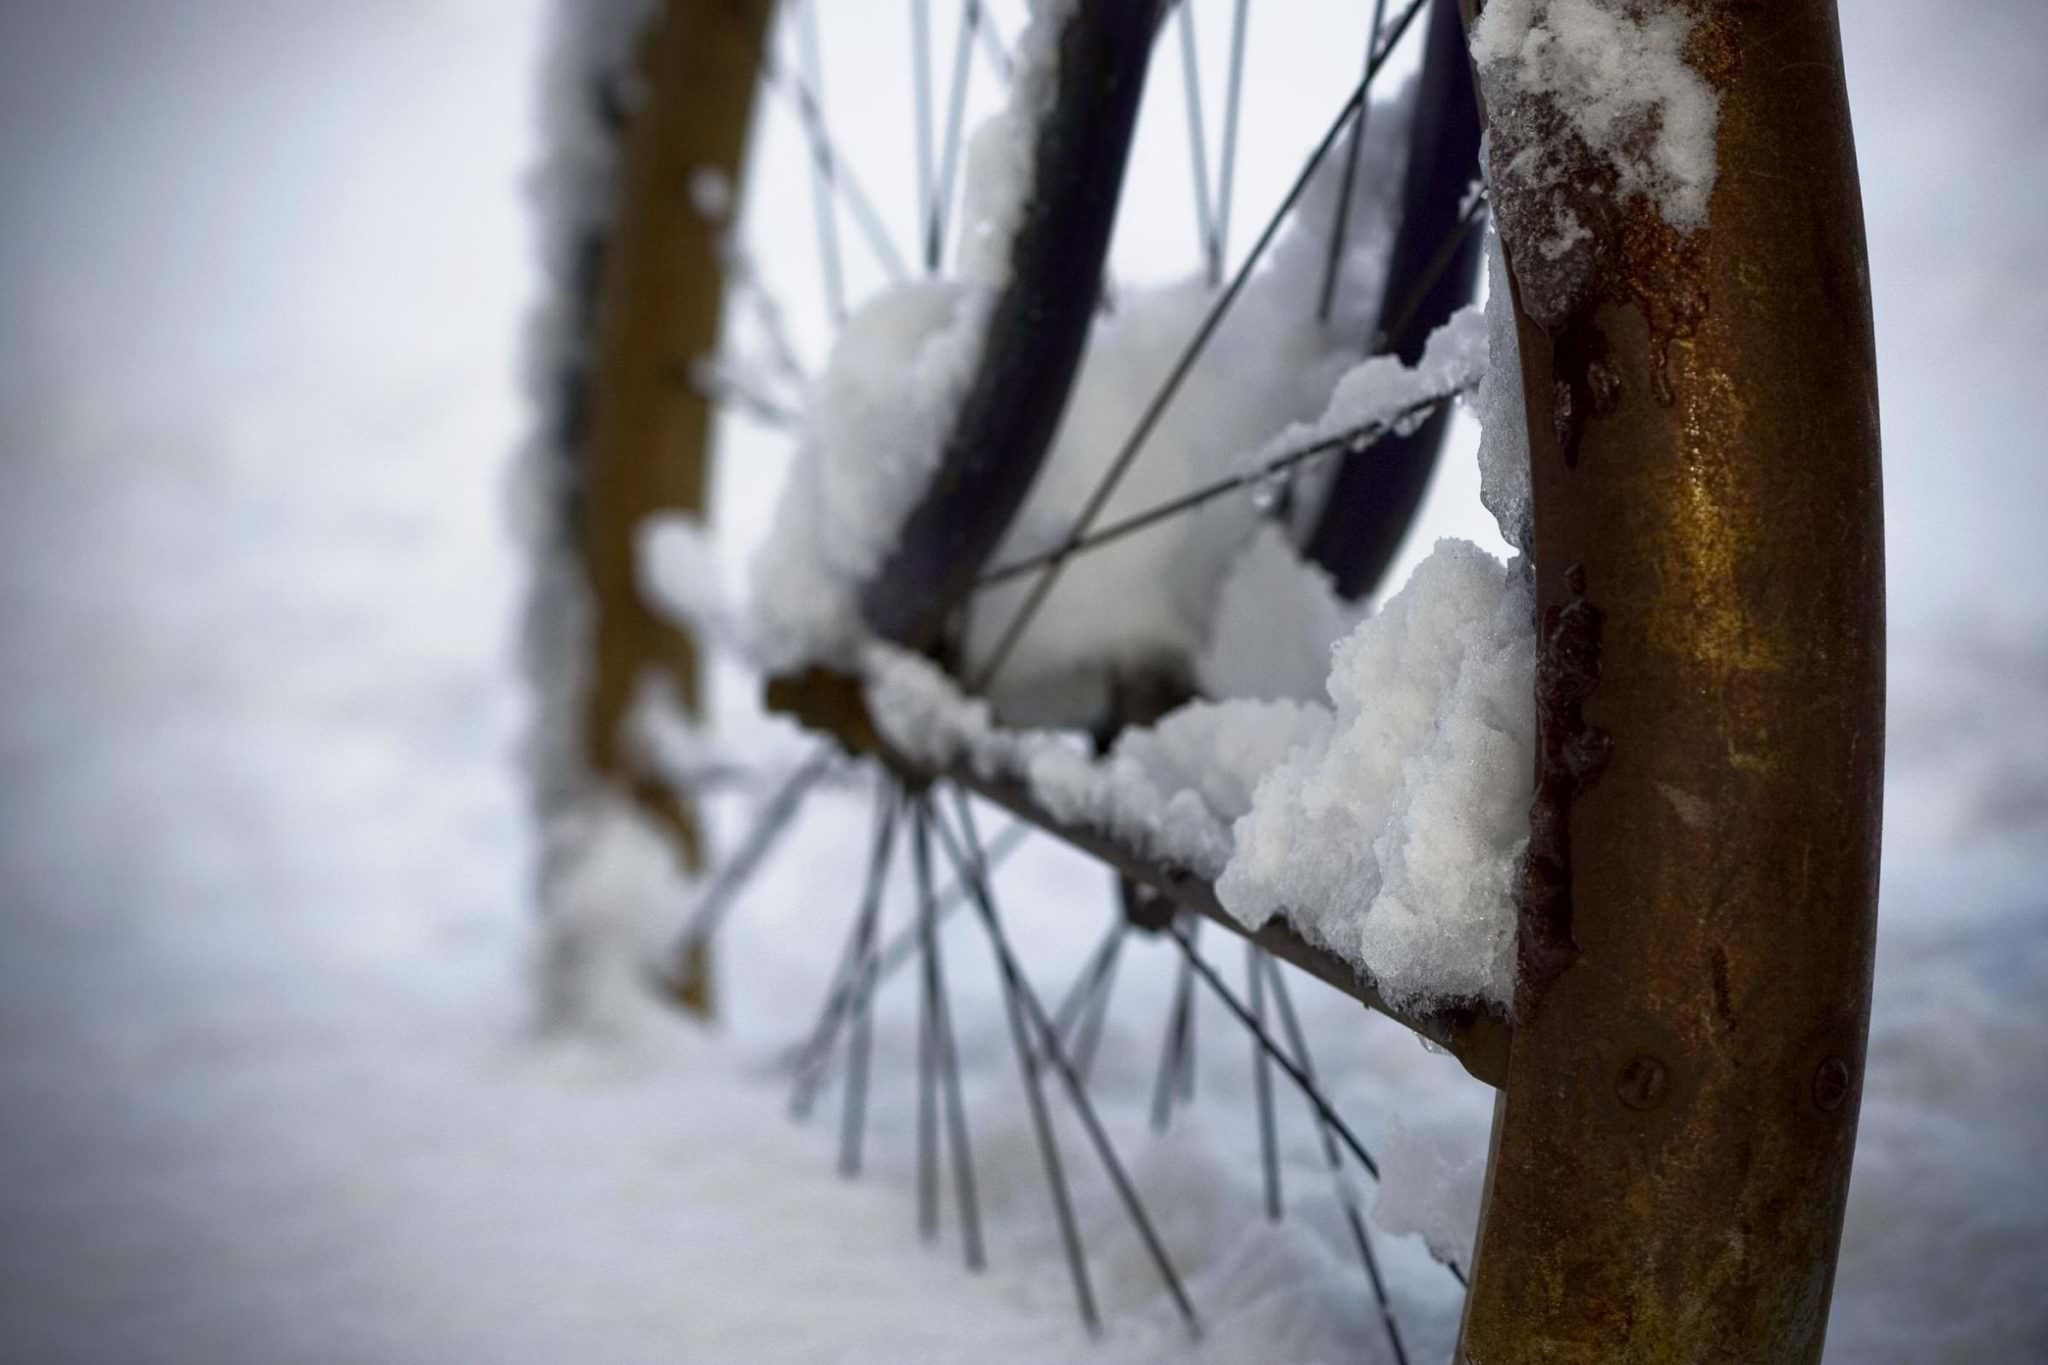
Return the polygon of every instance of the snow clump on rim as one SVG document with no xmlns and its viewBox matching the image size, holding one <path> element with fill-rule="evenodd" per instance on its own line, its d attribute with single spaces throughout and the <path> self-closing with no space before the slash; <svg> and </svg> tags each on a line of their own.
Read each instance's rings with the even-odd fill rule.
<svg viewBox="0 0 2048 1365">
<path fill-rule="evenodd" d="M 1532 586 L 1522 561 L 1506 566 L 1469 542 L 1445 540 L 1381 612 L 1362 621 L 1337 649 L 1326 687 L 1334 707 L 1285 699 L 1188 703 L 1151 726 L 1127 727 L 1108 754 L 1096 758 L 1078 732 L 1003 728 L 985 700 L 968 697 L 931 661 L 880 642 L 867 645 L 862 662 L 868 708 L 882 737 L 905 757 L 936 770 L 962 765 L 984 778 L 1020 782 L 1056 821 L 1109 833 L 1138 854 L 1214 880 L 1222 906 L 1252 932 L 1276 918 L 1364 970 L 1392 1003 L 1467 999 L 1506 1009 L 1514 984 L 1513 884 L 1528 837 L 1529 762 L 1534 745 Z"/>
<path fill-rule="evenodd" d="M 1614 238 L 1614 216 L 1636 204 L 1646 205 L 1673 230 L 1685 234 L 1705 227 L 1715 179 L 1719 96 L 1689 57 L 1698 21 L 1683 0 L 1491 0 L 1472 28 L 1471 50 L 1488 112 L 1487 163 L 1496 212 L 1532 316 L 1548 326 L 1572 312 L 1596 279 L 1601 244 Z"/>
<path fill-rule="evenodd" d="M 1506 1008 L 1514 982 L 1513 885 L 1528 834 L 1529 766 L 1534 747 L 1532 586 L 1521 562 L 1506 566 L 1469 542 L 1444 540 L 1417 569 L 1407 585 L 1338 647 L 1327 687 L 1336 712 L 1328 743 L 1298 748 L 1259 781 L 1249 811 L 1234 826 L 1234 855 L 1216 884 L 1220 902 L 1250 930 L 1281 914 L 1308 939 L 1364 967 L 1391 1001 L 1473 998 Z"/>
<path fill-rule="evenodd" d="M 944 443 L 974 377 L 997 296 L 1008 281 L 1012 243 L 1032 194 L 1034 137 L 1058 89 L 1058 34 L 1077 0 L 1040 0 L 1019 42 L 1010 99 L 973 135 L 964 191 L 967 214 L 959 278 L 908 282 L 883 292 L 858 311 L 844 329 L 806 409 L 802 434 L 771 531 L 756 551 L 750 574 L 757 657 L 771 671 L 808 662 L 848 663 L 863 633 L 858 593 L 876 573 L 942 461 Z"/>
<path fill-rule="evenodd" d="M 1329 735 L 1329 712 L 1313 703 L 1243 699 L 1185 704 L 1151 726 L 1127 726 L 1107 755 L 1093 756 L 1086 735 L 1073 731 L 1004 728 L 997 724 L 987 700 L 964 696 L 950 677 L 929 660 L 884 643 L 870 642 L 862 660 L 866 699 L 877 729 L 891 746 L 913 761 L 939 770 L 962 764 L 983 778 L 1021 783 L 1055 820 L 1112 835 L 1144 857 L 1214 878 L 1231 857 L 1231 823 L 1251 808 L 1253 791 L 1263 775 L 1298 748 L 1320 749 Z"/>
<path fill-rule="evenodd" d="M 1376 616 L 1338 601 L 1321 575 L 1299 561 L 1276 524 L 1255 532 L 1226 574 L 1200 670 L 1212 689 L 1242 690 L 1235 700 L 1189 703 L 1151 726 L 1126 728 L 1109 754 L 1096 758 L 1080 733 L 999 727 L 987 699 L 965 697 L 935 663 L 883 644 L 869 644 L 860 659 L 870 711 L 882 736 L 909 759 L 937 770 L 963 764 L 983 777 L 1020 782 L 1054 819 L 1112 834 L 1137 853 L 1213 880 L 1224 908 L 1252 931 L 1277 918 L 1365 971 L 1392 1003 L 1467 999 L 1506 1009 L 1514 986 L 1514 881 L 1527 840 L 1535 653 L 1533 586 L 1525 558 L 1506 565 L 1466 541 L 1443 541 Z M 1506 292 L 1497 287 L 1485 311 L 1469 307 L 1437 330 L 1416 367 L 1388 357 L 1359 364 L 1338 387 L 1321 419 L 1289 429 L 1278 442 L 1394 422 L 1421 398 L 1504 380 L 1480 412 L 1503 462 L 1519 450 L 1521 412 Z M 1511 541 L 1526 541 L 1526 471 L 1521 482 L 1497 477 L 1490 498 Z"/>
</svg>

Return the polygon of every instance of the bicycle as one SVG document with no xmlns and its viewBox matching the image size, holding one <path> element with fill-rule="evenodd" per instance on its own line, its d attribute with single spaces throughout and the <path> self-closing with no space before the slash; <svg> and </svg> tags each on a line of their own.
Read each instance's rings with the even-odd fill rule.
<svg viewBox="0 0 2048 1365">
<path fill-rule="evenodd" d="M 1398 1020 L 1500 1091 L 1460 1351 L 1466 1359 L 1818 1358 L 1853 1144 L 1869 998 L 1882 740 L 1882 585 L 1874 365 L 1854 166 L 1832 4 L 1618 4 L 1497 0 L 1484 15 L 1439 0 L 1375 6 L 1361 80 L 1239 270 L 1225 273 L 1228 196 L 1197 192 L 1206 301 L 1185 350 L 1065 532 L 1006 559 L 1104 304 L 1102 266 L 1153 46 L 1174 31 L 1191 66 L 1193 9 L 1160 4 L 1048 6 L 1013 54 L 971 0 L 956 27 L 949 130 L 970 63 L 1054 73 L 1026 125 L 1030 192 L 997 219 L 1007 244 L 937 456 L 835 618 L 934 666 L 896 678 L 991 696 L 1014 712 L 1062 706 L 1047 678 L 993 689 L 1069 562 L 1236 494 L 1261 505 L 1350 596 L 1375 587 L 1426 484 L 1455 384 L 1230 471 L 1176 498 L 1104 520 L 1110 497 L 1323 162 L 1356 154 L 1373 79 L 1409 29 L 1426 36 L 1389 278 L 1410 286 L 1374 301 L 1374 342 L 1413 368 L 1463 301 L 1488 210 L 1504 247 L 1526 426 L 1528 563 L 1535 621 L 1533 799 L 1517 875 L 1511 993 L 1450 999 L 1394 992 L 1281 915 L 1247 928 L 1217 899 L 1214 867 L 1180 849 L 1164 857 L 1100 810 L 1058 810 L 1024 760 L 993 758 L 966 698 L 947 696 L 907 726 L 878 712 L 905 701 L 856 651 L 772 680 L 769 703 L 890 774 L 847 952 L 799 1067 L 799 1105 L 813 1103 L 831 1048 L 848 1035 L 845 1149 L 856 1167 L 868 1002 L 887 971 L 921 964 L 921 1215 L 949 1150 L 964 1217 L 975 1199 L 935 934 L 942 906 L 966 905 L 992 944 L 1084 1319 L 1096 1313 L 1046 1114 L 1046 1075 L 1063 1088 L 1190 1326 L 1198 1317 L 1088 1104 L 1085 1057 L 1126 934 L 1159 934 L 1255 1041 L 1257 1059 L 1308 1096 L 1335 1164 L 1375 1165 L 1314 1082 L 1306 1041 L 1266 1027 L 1265 996 L 1287 1017 L 1279 958 Z M 687 799 L 638 767 L 622 730 L 642 667 L 657 662 L 691 699 L 696 646 L 635 592 L 632 526 L 651 506 L 701 505 L 712 409 L 726 402 L 775 420 L 782 406 L 737 375 L 688 363 L 719 352 L 722 308 L 754 307 L 747 260 L 723 245 L 756 89 L 799 111 L 823 221 L 843 209 L 867 238 L 886 237 L 821 114 L 813 5 L 797 7 L 800 70 L 776 57 L 761 6 L 673 0 L 596 63 L 599 122 L 620 145 L 616 221 L 589 227 L 573 289 L 588 369 L 564 368 L 557 447 L 583 475 L 569 514 L 597 610 L 588 695 L 558 695 L 555 730 L 563 782 L 557 801 L 604 781 L 629 788 L 694 851 Z M 1048 1010 L 1017 967 L 966 792 L 1101 858 L 1124 879 L 1120 918 L 1065 1004 Z M 1713 97 L 1709 163 L 1653 141 L 1699 113 L 1691 86 L 1662 88 L 1660 118 L 1608 145 L 1616 89 L 1582 87 L 1612 41 L 1680 63 Z M 1196 690 L 1186 662 L 1125 668 L 1085 706 L 1105 746 L 1160 719 Z M 928 272 L 943 259 L 957 145 L 925 91 L 918 221 Z M 904 824 L 921 891 L 918 924 L 895 944 L 878 941 L 875 891 Z M 674 965 L 680 995 L 703 1001 L 709 936 L 745 877 L 715 877 Z M 831 760 L 822 752 L 780 792 L 732 862 L 750 868 Z M 1206 919 L 1255 945 L 1241 999 L 1200 953 L 1193 927 Z M 1346 1204 L 1393 1352 L 1403 1349 L 1365 1230 Z M 1488 195 L 1467 192 L 1481 123 L 1492 131 Z M 565 619 L 574 574 L 546 585 L 540 621 Z M 937 893 L 933 849 L 954 867 L 957 895 Z M 1324 316 L 1342 282 L 1333 264 L 1314 293 Z M 575 653 L 560 630 L 541 630 L 539 654 Z M 1168 1047 L 1162 1090 L 1186 1064 Z M 1481 56 L 1475 102 L 1467 33 Z"/>
</svg>

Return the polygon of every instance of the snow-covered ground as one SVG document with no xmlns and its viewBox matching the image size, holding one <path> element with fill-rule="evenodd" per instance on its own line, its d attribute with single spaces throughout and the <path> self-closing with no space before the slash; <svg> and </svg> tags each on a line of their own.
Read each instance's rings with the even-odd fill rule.
<svg viewBox="0 0 2048 1365">
<path fill-rule="evenodd" d="M 518 174 L 528 158 L 537 7 L 525 4 L 68 6 L 49 0 L 0 15 L 0 547 L 0 1358 L 30 1360 L 1140 1361 L 1190 1358 L 1170 1305 L 1069 1131 L 1109 1337 L 1091 1349 L 1080 1335 L 980 943 L 963 922 L 950 939 L 994 1265 L 977 1279 L 913 1232 L 908 1015 L 884 1015 L 868 1180 L 833 1176 L 835 1092 L 809 1128 L 787 1123 L 777 1047 L 800 1031 L 844 921 L 815 871 L 859 859 L 858 792 L 833 792 L 735 926 L 727 1035 L 712 1040 L 640 1013 L 605 1041 L 538 1042 L 521 976 L 532 855 L 513 752 L 524 706 L 511 653 L 519 564 L 503 528 L 501 478 L 525 416 L 513 379 L 516 332 L 532 288 Z M 2048 292 L 2037 284 L 2047 150 L 2016 132 L 2048 125 L 2031 62 L 2048 29 L 2033 3 L 1872 2 L 1848 7 L 1885 380 L 1895 630 L 1889 822 L 1871 1070 L 1829 1356 L 1843 1362 L 2048 1359 L 2048 1318 L 2035 1287 L 2048 1257 L 2048 1035 L 2037 1006 L 2048 986 L 2048 609 L 2039 536 Z M 1260 1220 L 1245 1048 L 1216 1012 L 1202 1016 L 1201 1103 L 1155 1140 L 1142 1121 L 1170 975 L 1156 951 L 1130 969 L 1101 1064 L 1109 1114 L 1210 1327 L 1200 1360 L 1372 1360 L 1382 1345 L 1305 1120 L 1282 1109 L 1291 1222 L 1274 1232 Z M 1397 1032 L 1303 987 L 1321 1064 L 1369 1141 L 1419 1147 L 1386 1113 L 1461 1150 L 1483 1136 L 1486 1094 Z M 1099 877 L 1040 849 L 1003 881 L 1035 977 L 1060 982 L 1103 923 Z M 1416 1359 L 1444 1357 L 1456 1304 L 1412 1240 L 1382 1239 Z"/>
</svg>

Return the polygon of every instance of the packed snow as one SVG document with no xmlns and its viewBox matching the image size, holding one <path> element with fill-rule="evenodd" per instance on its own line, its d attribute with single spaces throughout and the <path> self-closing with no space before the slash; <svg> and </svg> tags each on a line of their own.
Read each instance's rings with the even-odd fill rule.
<svg viewBox="0 0 2048 1365">
<path fill-rule="evenodd" d="M 0 336 L 0 546 L 0 872 L 0 1356 L 25 1360 L 823 1362 L 1304 1362 L 1390 1358 L 1301 1106 L 1280 1108 L 1288 1221 L 1263 1219 L 1248 1058 L 1204 1001 L 1198 1104 L 1154 1137 L 1145 1114 L 1173 979 L 1169 954 L 1126 963 L 1095 1078 L 1110 1123 L 1206 1318 L 1191 1346 L 1099 1177 L 1074 1163 L 1108 1329 L 1098 1342 L 1080 1330 L 985 955 L 963 916 L 948 932 L 992 1266 L 977 1277 L 914 1230 L 914 1008 L 883 1012 L 868 1176 L 833 1175 L 834 1124 L 790 1125 L 780 1050 L 826 982 L 847 906 L 819 889 L 863 856 L 865 800 L 827 791 L 733 921 L 721 957 L 722 1033 L 707 1034 L 652 1004 L 629 957 L 591 957 L 580 981 L 600 1029 L 542 1042 L 518 963 L 535 948 L 528 782 L 514 751 L 532 696 L 518 674 L 516 578 L 528 570 L 490 495 L 527 413 L 506 375 L 531 268 L 518 192 L 539 16 L 533 6 L 290 7 L 178 0 L 156 7 L 20 6 L 0 12 L 0 101 L 35 138 L 0 143 L 18 198 L 0 236 L 0 280 L 14 325 Z M 2048 492 L 2025 435 L 2045 424 L 2040 309 L 2012 265 L 2039 257 L 2048 165 L 2010 132 L 2048 116 L 2035 68 L 2048 17 L 2028 0 L 1969 25 L 1938 0 L 1843 8 L 1884 333 L 1894 627 L 1883 902 L 1868 1077 L 1826 1359 L 1847 1365 L 2043 1359 L 2048 1339 L 2037 1280 L 2048 1249 L 2048 1039 L 2036 1007 L 2047 991 L 2048 670 L 2034 516 Z M 1372 1212 L 1412 1361 L 1448 1358 L 1458 1300 L 1419 1240 L 1468 1238 L 1492 1095 L 1397 1029 L 1327 991 L 1298 990 L 1322 1077 L 1390 1174 Z M 1111 892 L 1099 868 L 1029 842 L 998 879 L 1029 973 L 1048 991 L 1069 979 L 1106 921 Z M 727 696 L 717 728 L 788 746 Z M 714 810 L 724 847 L 745 827 L 746 795 Z M 588 937 L 630 955 L 647 924 Z M 1928 175 L 1958 213 L 1928 219 Z M 193 273 L 230 243 L 234 271 Z M 1451 1197 L 1410 1205 L 1436 1172 Z"/>
<path fill-rule="evenodd" d="M 1297 750 L 1260 782 L 1249 814 L 1237 826 L 1235 855 L 1216 885 L 1225 908 L 1250 927 L 1281 913 L 1301 932 L 1364 967 L 1390 999 L 1465 998 L 1506 1006 L 1513 992 L 1513 875 L 1528 833 L 1529 763 L 1534 744 L 1532 588 L 1522 566 L 1505 566 L 1467 542 L 1445 541 L 1415 572 L 1407 585 L 1338 648 L 1328 682 L 1336 720 L 1327 745 Z"/>
</svg>

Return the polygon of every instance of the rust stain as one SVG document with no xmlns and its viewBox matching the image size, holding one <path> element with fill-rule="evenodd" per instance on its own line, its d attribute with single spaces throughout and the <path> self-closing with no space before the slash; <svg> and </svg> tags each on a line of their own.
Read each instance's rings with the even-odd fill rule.
<svg viewBox="0 0 2048 1365">
<path fill-rule="evenodd" d="M 1530 809 L 1531 837 L 1522 862 L 1518 909 L 1516 1015 L 1519 1021 L 1539 1005 L 1544 987 L 1564 971 L 1578 953 L 1573 931 L 1570 819 L 1573 803 L 1601 775 L 1611 757 L 1611 735 L 1586 721 L 1583 706 L 1598 687 L 1604 613 L 1587 599 L 1584 570 L 1575 566 L 1570 572 L 1571 599 L 1545 610 L 1536 677 L 1538 748 L 1536 794 Z"/>
<path fill-rule="evenodd" d="M 1668 407 L 1678 398 L 1671 372 L 1672 343 L 1696 337 L 1710 310 L 1710 297 L 1703 279 L 1711 228 L 1684 232 L 1670 225 L 1653 206 L 1639 200 L 1622 219 L 1618 239 L 1619 270 L 1608 276 L 1614 291 L 1634 305 L 1650 327 L 1651 390 L 1659 403 Z"/>
</svg>

